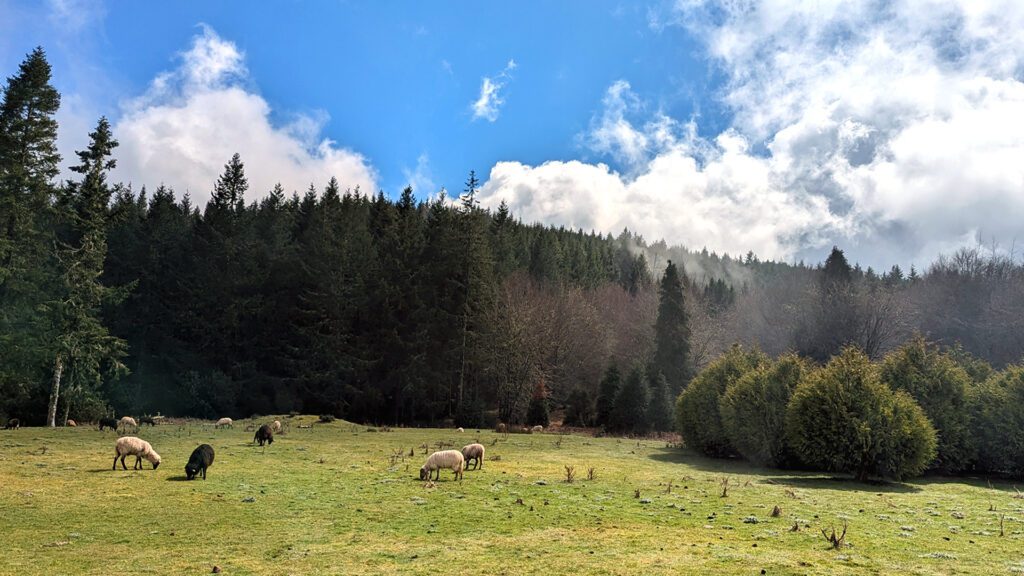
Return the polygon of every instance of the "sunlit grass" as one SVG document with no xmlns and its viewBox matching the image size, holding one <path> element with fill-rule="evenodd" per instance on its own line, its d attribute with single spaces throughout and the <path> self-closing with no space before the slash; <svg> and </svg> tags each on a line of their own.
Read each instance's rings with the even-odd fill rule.
<svg viewBox="0 0 1024 576">
<path fill-rule="evenodd" d="M 0 432 L 0 516 L 2 528 L 1 574 L 207 574 L 217 565 L 227 574 L 677 574 L 681 573 L 770 574 L 999 574 L 1024 573 L 1024 503 L 1010 485 L 976 480 L 928 478 L 903 484 L 862 484 L 815 475 L 757 469 L 739 462 L 707 460 L 659 442 L 547 434 L 501 436 L 490 431 L 419 429 L 372 430 L 340 421 L 300 430 L 314 418 L 283 419 L 288 430 L 265 450 L 254 446 L 245 421 L 226 431 L 199 424 L 145 428 L 140 432 L 164 458 L 159 470 L 111 471 L 115 434 L 85 427 L 51 430 L 32 428 Z M 417 472 L 425 457 L 423 445 L 450 442 L 457 448 L 477 439 L 488 448 L 482 471 L 468 471 L 461 483 L 443 470 L 440 482 L 420 483 Z M 195 445 L 213 444 L 217 455 L 206 480 L 184 481 L 184 464 Z M 818 530 L 847 523 L 849 547 L 832 551 Z M 566 465 L 575 466 L 575 481 L 565 483 Z M 721 480 L 730 478 L 729 496 L 721 497 Z M 770 517 L 774 505 L 783 509 L 779 518 Z"/>
</svg>

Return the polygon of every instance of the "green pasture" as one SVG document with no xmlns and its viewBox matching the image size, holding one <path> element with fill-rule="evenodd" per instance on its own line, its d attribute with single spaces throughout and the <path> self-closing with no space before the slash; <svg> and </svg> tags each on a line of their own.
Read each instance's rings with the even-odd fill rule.
<svg viewBox="0 0 1024 576">
<path fill-rule="evenodd" d="M 1024 501 L 1012 484 L 976 479 L 926 478 L 899 484 L 863 484 L 818 474 L 758 469 L 737 461 L 709 460 L 656 440 L 634 440 L 548 433 L 500 435 L 490 430 L 374 429 L 339 421 L 305 428 L 315 417 L 281 418 L 287 429 L 266 449 L 253 445 L 252 421 L 236 422 L 233 429 L 217 430 L 209 423 L 165 424 L 138 432 L 162 455 L 163 463 L 155 472 L 147 461 L 142 471 L 111 469 L 116 434 L 89 427 L 0 431 L 0 574 L 209 574 L 216 565 L 225 574 L 541 574 L 888 574 L 1024 574 Z M 446 470 L 438 483 L 417 480 L 426 451 L 448 443 L 456 448 L 477 440 L 488 448 L 482 471 L 468 470 L 460 483 Z M 193 448 L 203 442 L 215 446 L 216 458 L 206 480 L 185 481 L 183 467 Z M 833 550 L 819 530 L 845 526 L 847 546 Z M 575 480 L 566 482 L 566 466 L 574 467 Z"/>
</svg>

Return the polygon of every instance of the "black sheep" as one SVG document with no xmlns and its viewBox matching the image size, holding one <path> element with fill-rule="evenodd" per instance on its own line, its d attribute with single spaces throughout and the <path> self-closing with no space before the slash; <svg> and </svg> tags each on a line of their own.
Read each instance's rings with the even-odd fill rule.
<svg viewBox="0 0 1024 576">
<path fill-rule="evenodd" d="M 155 420 L 150 416 L 144 416 L 140 418 L 139 422 L 140 426 L 143 424 L 148 424 L 152 426 L 155 426 Z"/>
<path fill-rule="evenodd" d="M 99 418 L 99 428 L 101 432 L 105 428 L 109 428 L 113 430 L 117 430 L 119 424 L 117 419 L 111 418 Z"/>
<path fill-rule="evenodd" d="M 254 442 L 258 442 L 260 446 L 264 446 L 265 441 L 268 445 L 273 443 L 273 432 L 269 424 L 264 424 L 257 430 L 254 438 Z"/>
<path fill-rule="evenodd" d="M 4 429 L 18 429 L 20 426 L 20 420 L 16 418 L 10 418 Z"/>
<path fill-rule="evenodd" d="M 193 480 L 201 471 L 204 481 L 206 478 L 207 467 L 211 466 L 214 460 L 214 449 L 208 444 L 202 444 L 193 451 L 185 468 L 186 476 L 188 480 Z"/>
</svg>

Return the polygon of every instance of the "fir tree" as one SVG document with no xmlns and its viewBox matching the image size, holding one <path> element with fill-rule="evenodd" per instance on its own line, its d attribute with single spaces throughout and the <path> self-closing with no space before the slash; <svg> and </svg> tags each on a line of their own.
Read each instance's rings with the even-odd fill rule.
<svg viewBox="0 0 1024 576">
<path fill-rule="evenodd" d="M 612 364 L 606 370 L 600 384 L 599 392 L 596 404 L 596 423 L 607 428 L 611 426 L 612 422 L 612 414 L 621 383 L 621 378 L 620 373 L 616 365 Z"/>
<path fill-rule="evenodd" d="M 642 369 L 636 365 L 630 372 L 623 385 L 616 396 L 612 417 L 613 425 L 615 429 L 626 432 L 639 433 L 645 433 L 650 428 L 647 413 L 649 401 L 649 393 L 646 381 Z"/>
<path fill-rule="evenodd" d="M 125 353 L 126 343 L 110 333 L 100 320 L 101 305 L 122 301 L 127 291 L 106 286 L 101 282 L 107 250 L 107 238 L 111 192 L 105 176 L 117 163 L 110 157 L 118 142 L 113 139 L 107 118 L 101 118 L 94 132 L 90 133 L 90 144 L 86 150 L 77 152 L 81 163 L 70 170 L 82 175 L 81 182 L 69 182 L 61 204 L 65 206 L 69 227 L 68 239 L 60 247 L 58 256 L 61 266 L 61 297 L 46 304 L 53 320 L 54 333 L 53 370 L 47 424 L 54 427 L 63 374 L 66 367 L 73 368 L 79 384 L 99 385 L 102 368 L 118 371 L 124 368 L 120 361 Z"/>
<path fill-rule="evenodd" d="M 655 349 L 652 368 L 664 376 L 668 382 L 670 394 L 674 397 L 684 388 L 691 376 L 690 346 L 689 341 L 690 335 L 689 320 L 685 305 L 682 282 L 678 271 L 674 263 L 669 261 L 660 284 L 658 314 L 655 326 Z"/>
</svg>

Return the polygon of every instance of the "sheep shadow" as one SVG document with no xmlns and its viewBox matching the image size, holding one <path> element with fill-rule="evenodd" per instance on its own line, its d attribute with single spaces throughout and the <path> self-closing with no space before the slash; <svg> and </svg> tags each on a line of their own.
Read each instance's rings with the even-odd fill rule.
<svg viewBox="0 0 1024 576">
<path fill-rule="evenodd" d="M 186 482 L 190 480 L 184 475 L 178 475 L 176 476 L 170 476 L 164 479 L 170 482 Z"/>
</svg>

